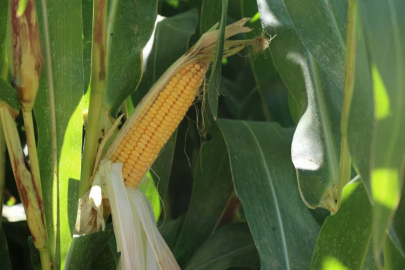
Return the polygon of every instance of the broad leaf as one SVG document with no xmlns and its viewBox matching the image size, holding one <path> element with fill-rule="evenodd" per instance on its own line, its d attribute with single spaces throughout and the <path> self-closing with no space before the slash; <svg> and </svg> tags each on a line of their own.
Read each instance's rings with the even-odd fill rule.
<svg viewBox="0 0 405 270">
<path fill-rule="evenodd" d="M 215 0 L 203 0 L 201 6 L 200 27 L 200 35 L 204 34 L 206 32 L 210 29 L 217 23 L 219 23 L 221 19 L 222 9 L 222 0 L 221 1 Z"/>
<path fill-rule="evenodd" d="M 193 186 L 191 197 L 190 205 L 174 249 L 174 253 L 180 265 L 184 265 L 204 241 L 212 234 L 221 218 L 223 212 L 234 191 L 225 143 L 221 133 L 215 121 L 213 120 L 208 107 L 208 102 L 206 102 L 205 127 L 205 140 L 201 147 L 200 152 L 196 161 Z"/>
<path fill-rule="evenodd" d="M 362 27 L 359 25 L 356 29 L 355 59 L 354 82 L 352 99 L 348 124 L 348 139 L 349 147 L 355 169 L 361 177 L 367 192 L 371 200 L 371 188 L 370 184 L 371 172 L 371 165 L 374 124 L 374 105 L 372 87 L 371 74 L 369 68 L 370 63 L 368 58 L 366 45 Z"/>
<path fill-rule="evenodd" d="M 55 269 L 60 269 L 64 262 L 70 243 L 76 219 L 81 162 L 83 119 L 82 113 L 83 79 L 82 20 L 81 0 L 64 1 L 48 0 L 46 6 L 42 6 L 43 1 L 37 1 L 38 18 L 44 46 L 44 69 L 34 109 L 38 130 L 38 151 L 46 220 L 48 231 L 48 245 L 54 258 Z M 47 11 L 48 25 L 42 19 L 43 11 Z M 50 93 L 53 93 L 53 99 L 54 107 L 50 105 Z M 48 34 L 50 40 L 44 40 Z M 52 149 L 55 144 L 56 149 Z"/>
<path fill-rule="evenodd" d="M 310 265 L 310 260 L 320 226 L 315 221 L 302 201 L 297 187 L 294 169 L 291 160 L 290 152 L 291 138 L 278 124 L 228 120 L 218 119 L 218 123 L 227 144 L 233 179 L 237 195 L 242 203 L 245 214 L 255 243 L 260 255 L 262 269 L 308 269 Z"/>
<path fill-rule="evenodd" d="M 190 260 L 184 270 L 223 269 L 228 269 L 232 267 L 260 267 L 260 259 L 248 227 L 247 223 L 233 223 L 221 228 L 205 241 Z"/>
<path fill-rule="evenodd" d="M 334 194 L 334 188 L 338 183 L 338 179 L 340 143 L 340 121 L 342 98 L 342 91 L 319 66 L 315 60 L 300 40 L 294 29 L 283 4 L 281 0 L 272 1 L 268 0 L 258 0 L 259 7 L 262 23 L 268 33 L 272 35 L 277 35 L 270 44 L 270 49 L 274 63 L 280 75 L 290 92 L 289 100 L 290 110 L 294 120 L 299 120 L 293 139 L 291 152 L 293 162 L 297 171 L 298 180 L 301 194 L 304 201 L 309 208 L 322 207 L 335 212 L 336 206 Z"/>
<path fill-rule="evenodd" d="M 317 0 L 283 0 L 284 3 L 295 29 L 306 47 L 311 53 L 324 71 L 329 75 L 339 88 L 343 88 L 344 76 L 345 48 L 348 0 L 333 0 L 329 1 Z M 274 14 L 277 18 L 277 13 Z"/>
<path fill-rule="evenodd" d="M 104 249 L 106 247 L 108 247 L 108 241 L 113 233 L 113 230 L 107 230 L 85 235 L 76 235 L 73 239 L 68 253 L 66 259 L 65 268 L 63 268 L 67 270 L 72 269 L 90 269 L 90 267 L 98 256 Z M 112 257 L 113 261 L 115 259 Z M 104 267 L 100 269 L 105 269 Z"/>
<path fill-rule="evenodd" d="M 142 51 L 151 36 L 157 14 L 157 0 L 112 0 L 109 4 L 108 24 L 107 35 L 107 75 L 106 88 L 104 94 L 104 102 L 105 109 L 110 110 L 110 115 L 116 117 L 120 106 L 131 93 L 135 91 L 140 81 L 142 74 Z"/>
<path fill-rule="evenodd" d="M 171 249 L 173 249 L 180 230 L 184 219 L 183 217 L 180 217 L 175 220 L 163 221 L 159 224 L 158 223 L 158 228 L 162 236 L 169 247 Z"/>
<path fill-rule="evenodd" d="M 405 79 L 403 75 L 405 71 L 405 53 L 404 49 L 405 37 L 405 21 L 399 11 L 405 10 L 405 2 L 400 0 L 382 1 L 375 0 L 371 1 L 359 0 L 359 13 L 362 19 L 364 32 L 369 60 L 369 71 L 371 75 L 374 101 L 374 117 L 376 121 L 373 142 L 373 151 L 370 183 L 374 205 L 374 232 L 373 236 L 374 244 L 374 252 L 377 256 L 384 245 L 387 229 L 397 208 L 402 190 L 405 147 L 405 141 L 402 136 L 405 132 Z M 374 37 L 384 31 L 384 39 L 378 39 Z"/>
<path fill-rule="evenodd" d="M 95 270 L 113 270 L 117 269 L 116 265 L 117 265 L 115 258 L 109 246 L 110 245 L 105 245 L 104 247 L 98 255 L 93 261 L 90 269 Z"/>
<path fill-rule="evenodd" d="M 362 269 L 371 238 L 372 228 L 372 207 L 362 183 L 359 181 L 354 181 L 345 186 L 342 197 L 342 202 L 338 212 L 326 219 L 320 231 L 315 248 L 310 269 L 358 269 Z"/>
<path fill-rule="evenodd" d="M 262 111 L 262 107 L 258 107 L 257 105 L 261 100 L 256 87 L 250 91 L 244 88 L 239 84 L 233 81 L 222 76 L 221 85 L 221 92 L 224 96 L 224 101 L 229 112 L 232 117 L 238 119 L 254 120 L 261 119 Z"/>
<path fill-rule="evenodd" d="M 153 46 L 150 52 L 147 56 L 146 68 L 138 88 L 132 95 L 133 104 L 136 106 L 143 97 L 164 72 L 182 55 L 187 51 L 190 38 L 195 32 L 198 20 L 198 11 L 194 9 L 170 18 L 166 18 L 157 24 L 153 40 Z M 159 196 L 164 199 L 167 189 L 169 181 L 173 159 L 174 150 L 177 136 L 177 131 L 171 137 L 160 153 L 159 156 L 152 166 L 152 174 L 159 192 Z"/>
</svg>

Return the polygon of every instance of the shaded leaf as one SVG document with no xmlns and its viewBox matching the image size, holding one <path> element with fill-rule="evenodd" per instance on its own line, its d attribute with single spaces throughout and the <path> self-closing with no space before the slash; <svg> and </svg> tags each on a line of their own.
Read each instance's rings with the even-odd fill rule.
<svg viewBox="0 0 405 270">
<path fill-rule="evenodd" d="M 224 101 L 228 109 L 231 116 L 237 119 L 242 119 L 253 120 L 260 119 L 262 112 L 262 108 L 256 105 L 261 101 L 257 89 L 257 87 L 249 91 L 242 87 L 237 83 L 233 81 L 228 79 L 223 76 L 221 80 L 221 92 L 224 96 Z"/>
<path fill-rule="evenodd" d="M 183 222 L 185 218 L 181 217 L 180 217 L 175 220 L 164 221 L 160 223 L 161 224 L 157 226 L 162 236 L 169 247 L 171 249 L 173 249 Z"/>
<path fill-rule="evenodd" d="M 204 242 L 187 264 L 185 268 L 186 270 L 221 269 L 228 269 L 231 267 L 260 267 L 260 259 L 248 227 L 247 223 L 233 223 L 219 229 Z"/>
<path fill-rule="evenodd" d="M 93 261 L 90 269 L 99 270 L 115 270 L 116 268 L 116 263 L 115 258 L 109 246 L 110 245 L 105 245 L 104 247 L 98 255 Z"/>
<path fill-rule="evenodd" d="M 221 22 L 222 8 L 222 0 L 221 1 L 215 0 L 203 0 L 201 6 L 200 27 L 200 35 L 204 34 L 206 32 L 210 29 L 217 23 Z"/>
<path fill-rule="evenodd" d="M 205 105 L 207 109 L 204 117 L 206 126 L 204 131 L 205 141 L 201 147 L 196 163 L 194 177 L 191 199 L 184 222 L 174 249 L 174 254 L 180 265 L 184 265 L 204 241 L 212 234 L 221 218 L 222 214 L 226 207 L 234 191 L 227 152 L 225 143 L 221 133 L 216 123 L 213 119 L 208 108 L 208 101 Z"/>
<path fill-rule="evenodd" d="M 271 115 L 269 110 L 266 104 L 263 89 L 273 78 L 271 77 L 277 74 L 277 71 L 272 61 L 269 48 L 259 54 L 251 52 L 249 54 L 249 58 L 257 88 L 258 93 L 260 97 L 260 102 L 262 109 L 263 114 L 266 120 L 272 120 Z M 257 16 L 259 15 L 257 5 L 252 4 L 252 1 L 246 0 L 242 0 L 241 7 L 242 17 L 252 18 L 247 25 L 255 30 L 245 34 L 247 39 L 252 39 L 257 37 L 261 35 L 261 24 L 260 20 Z"/>
<path fill-rule="evenodd" d="M 90 267 L 98 256 L 104 249 L 106 247 L 108 247 L 108 241 L 113 233 L 113 230 L 107 230 L 85 235 L 76 235 L 73 239 L 69 251 L 67 255 L 64 269 L 90 269 Z"/>
<path fill-rule="evenodd" d="M 36 270 L 42 270 L 41 262 L 40 258 L 40 254 L 38 250 L 38 249 L 35 248 L 32 236 L 29 236 L 28 239 L 28 244 L 30 251 L 30 256 L 32 267 Z"/>
<path fill-rule="evenodd" d="M 289 90 L 289 104 L 291 113 L 295 121 L 299 120 L 293 139 L 291 152 L 293 162 L 297 171 L 298 180 L 302 197 L 309 208 L 321 207 L 335 211 L 336 205 L 333 190 L 338 181 L 340 142 L 340 120 L 342 100 L 342 91 L 319 66 L 315 60 L 300 40 L 291 23 L 282 1 L 258 0 L 259 7 L 262 23 L 268 33 L 278 36 L 273 39 L 270 45 L 270 49 L 274 63 L 281 77 Z"/>
<path fill-rule="evenodd" d="M 294 169 L 291 161 L 290 150 L 291 141 L 290 136 L 277 124 L 228 120 L 218 119 L 218 123 L 227 144 L 233 179 L 237 195 L 242 203 L 247 220 L 255 243 L 260 255 L 262 269 L 309 269 L 310 260 L 319 229 L 318 225 L 302 202 L 297 186 Z"/>
<path fill-rule="evenodd" d="M 107 73 L 106 86 L 103 103 L 106 108 L 110 110 L 110 115 L 116 117 L 120 106 L 131 93 L 135 91 L 140 81 L 142 74 L 142 51 L 151 36 L 157 14 L 157 0 L 115 0 L 110 3 L 109 7 L 107 37 Z"/>
<path fill-rule="evenodd" d="M 295 29 L 306 47 L 311 53 L 324 71 L 329 75 L 339 88 L 343 88 L 344 78 L 345 47 L 348 0 L 332 0 L 328 1 L 318 0 L 305 1 L 297 0 L 283 0 L 284 3 Z"/>
<path fill-rule="evenodd" d="M 8 270 L 12 270 L 11 264 L 10 262 L 8 246 L 7 241 L 3 228 L 0 228 L 0 269 Z"/>
<path fill-rule="evenodd" d="M 319 233 L 312 260 L 311 269 L 362 269 L 371 238 L 372 228 L 372 207 L 362 183 L 359 181 L 355 181 L 346 185 L 343 191 L 342 202 L 338 212 L 326 219 Z"/>
</svg>

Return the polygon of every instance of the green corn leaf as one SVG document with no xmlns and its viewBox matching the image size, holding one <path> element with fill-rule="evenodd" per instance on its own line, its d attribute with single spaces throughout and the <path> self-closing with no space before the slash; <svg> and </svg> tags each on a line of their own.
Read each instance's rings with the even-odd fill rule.
<svg viewBox="0 0 405 270">
<path fill-rule="evenodd" d="M 289 134 L 282 129 L 280 125 L 273 123 L 251 122 L 243 121 L 218 119 L 218 123 L 227 145 L 233 180 L 237 194 L 242 204 L 252 235 L 260 256 L 262 269 L 308 269 L 310 265 L 310 260 L 319 230 L 319 226 L 301 200 L 298 189 L 290 154 L 291 138 Z"/>
<path fill-rule="evenodd" d="M 106 247 L 108 247 L 108 241 L 113 233 L 112 229 L 81 236 L 77 236 L 72 240 L 71 247 L 67 255 L 64 269 L 68 270 L 73 269 L 89 269 L 96 259 L 104 249 Z M 115 262 L 114 257 L 110 257 L 114 262 L 115 267 Z M 105 268 L 98 268 L 101 269 L 107 269 Z"/>
<path fill-rule="evenodd" d="M 295 0 L 285 0 L 284 3 L 296 31 L 304 44 L 319 64 L 322 69 L 329 75 L 339 88 L 343 88 L 344 76 L 345 50 L 347 14 L 348 0 L 332 0 L 328 1 L 318 0 L 307 1 Z"/>
<path fill-rule="evenodd" d="M 228 269 L 232 267 L 260 267 L 260 259 L 258 254 L 250 232 L 247 223 L 234 223 L 225 226 L 219 229 L 209 238 L 203 243 L 188 263 L 184 270 L 191 270 Z"/>
<path fill-rule="evenodd" d="M 4 228 L 0 228 L 0 268 L 6 270 L 12 270 L 11 264 L 10 262 L 9 253 L 6 236 L 3 229 Z"/>
<path fill-rule="evenodd" d="M 190 204 L 180 233 L 173 251 L 180 265 L 184 265 L 203 242 L 212 234 L 221 218 L 230 198 L 233 194 L 234 190 L 232 182 L 230 168 L 225 143 L 221 133 L 216 123 L 213 119 L 208 108 L 208 101 L 205 104 L 206 111 L 204 118 L 206 122 L 205 136 L 210 140 L 204 142 L 200 150 L 199 157 L 196 162 L 195 167 L 193 187 L 192 191 Z"/>
<path fill-rule="evenodd" d="M 48 244 L 54 259 L 54 266 L 56 270 L 62 268 L 71 241 L 76 219 L 81 162 L 83 119 L 82 112 L 83 82 L 82 17 L 81 0 L 65 1 L 48 0 L 45 7 L 42 1 L 36 1 L 39 22 L 43 40 L 45 65 L 34 109 L 34 113 L 38 128 L 38 151 L 48 237 Z M 53 93 L 54 108 L 50 103 L 50 93 Z M 46 16 L 48 24 L 42 19 Z"/>
<path fill-rule="evenodd" d="M 291 153 L 293 162 L 297 171 L 298 180 L 301 194 L 304 201 L 309 208 L 322 207 L 336 212 L 336 199 L 334 195 L 334 191 L 339 179 L 340 126 L 340 121 L 342 101 L 342 91 L 321 68 L 314 58 L 302 43 L 292 25 L 282 1 L 258 0 L 262 23 L 268 33 L 272 35 L 277 35 L 270 44 L 270 49 L 274 63 L 281 77 L 289 90 L 289 105 L 293 119 L 298 122 L 292 143 Z M 275 21 L 273 14 L 279 14 Z"/>
<path fill-rule="evenodd" d="M 112 117 L 116 117 L 120 107 L 127 97 L 136 90 L 142 75 L 142 51 L 151 36 L 157 14 L 157 0 L 112 0 L 109 4 L 107 39 L 107 78 L 106 87 L 104 95 L 104 106 L 109 112 Z"/>
<path fill-rule="evenodd" d="M 404 49 L 405 35 L 405 22 L 399 12 L 405 8 L 405 2 L 393 0 L 387 1 L 364 1 L 359 2 L 359 12 L 362 22 L 369 63 L 369 73 L 371 74 L 372 90 L 374 101 L 374 117 L 375 123 L 374 127 L 371 162 L 370 178 L 367 186 L 371 187 L 371 193 L 374 204 L 373 221 L 374 227 L 373 236 L 375 257 L 379 254 L 384 245 L 386 238 L 386 231 L 399 204 L 403 182 L 403 175 L 405 148 L 405 141 L 403 137 L 405 130 L 405 79 L 403 75 L 405 71 L 405 53 Z M 385 35 L 383 39 L 373 38 L 384 30 Z"/>
<path fill-rule="evenodd" d="M 338 212 L 325 220 L 318 237 L 313 256 L 311 265 L 311 269 L 354 269 L 362 269 L 370 243 L 372 228 L 372 207 L 362 183 L 359 181 L 354 181 L 345 186 L 342 197 L 342 202 Z"/>
</svg>

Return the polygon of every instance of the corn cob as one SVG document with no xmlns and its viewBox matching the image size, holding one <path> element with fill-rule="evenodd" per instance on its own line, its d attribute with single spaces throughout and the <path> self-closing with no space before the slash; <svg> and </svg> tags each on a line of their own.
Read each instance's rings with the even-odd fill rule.
<svg viewBox="0 0 405 270">
<path fill-rule="evenodd" d="M 123 176 L 126 186 L 135 188 L 146 173 L 152 164 L 161 149 L 173 133 L 185 115 L 197 95 L 207 69 L 208 64 L 201 61 L 196 61 L 188 64 L 179 70 L 177 74 L 173 75 L 163 90 L 153 95 L 140 114 L 140 116 L 121 141 L 113 154 L 109 159 L 113 162 L 123 162 Z"/>
<path fill-rule="evenodd" d="M 219 35 L 216 25 L 207 32 L 158 79 L 134 110 L 118 133 L 102 158 L 103 148 L 110 135 L 114 132 L 114 128 L 109 130 L 100 147 L 96 165 L 94 169 L 92 187 L 87 196 L 92 208 L 97 211 L 100 220 L 111 212 L 117 244 L 117 250 L 121 252 L 121 263 L 122 269 L 162 269 L 175 270 L 180 269 L 172 253 L 157 229 L 153 215 L 153 211 L 149 201 L 137 186 L 149 169 L 164 145 L 182 120 L 198 93 L 209 65 L 215 58 L 216 43 Z M 260 50 L 267 47 L 269 42 L 265 39 L 259 38 L 252 40 L 226 40 L 236 34 L 250 32 L 250 28 L 243 26 L 250 19 L 246 18 L 226 27 L 224 35 L 224 46 L 223 57 L 231 56 L 249 45 Z M 80 230 L 93 231 L 95 222 L 88 223 L 88 218 L 83 217 L 83 213 L 89 213 L 87 208 L 78 217 L 80 224 Z M 104 209 L 101 198 L 109 198 L 108 210 Z M 86 200 L 85 196 L 80 200 Z"/>
<path fill-rule="evenodd" d="M 113 163 L 123 163 L 122 173 L 124 182 L 127 187 L 135 188 L 150 168 L 162 148 L 178 126 L 197 95 L 209 65 L 214 59 L 214 55 L 218 33 L 217 24 L 201 37 L 199 41 L 185 54 L 180 58 L 164 73 L 138 105 L 128 120 L 117 135 L 103 158 L 108 159 Z M 250 44 L 254 50 L 260 51 L 268 47 L 268 40 L 261 37 L 251 40 L 226 40 L 230 37 L 239 33 L 245 33 L 252 30 L 243 25 L 250 19 L 246 18 L 226 27 L 225 34 L 223 57 L 228 57 L 238 52 Z"/>
</svg>

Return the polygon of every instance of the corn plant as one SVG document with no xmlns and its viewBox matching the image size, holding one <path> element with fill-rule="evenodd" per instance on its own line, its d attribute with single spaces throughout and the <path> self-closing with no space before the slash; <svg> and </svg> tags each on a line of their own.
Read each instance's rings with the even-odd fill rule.
<svg viewBox="0 0 405 270">
<path fill-rule="evenodd" d="M 341 1 L 265 0 L 2 0 L 0 4 L 0 192 L 3 209 L 0 227 L 0 269 L 187 269 L 389 269 L 405 269 L 405 206 L 403 181 L 405 161 L 405 86 L 403 82 L 405 29 L 403 17 L 404 2 L 400 0 L 345 0 Z"/>
</svg>

